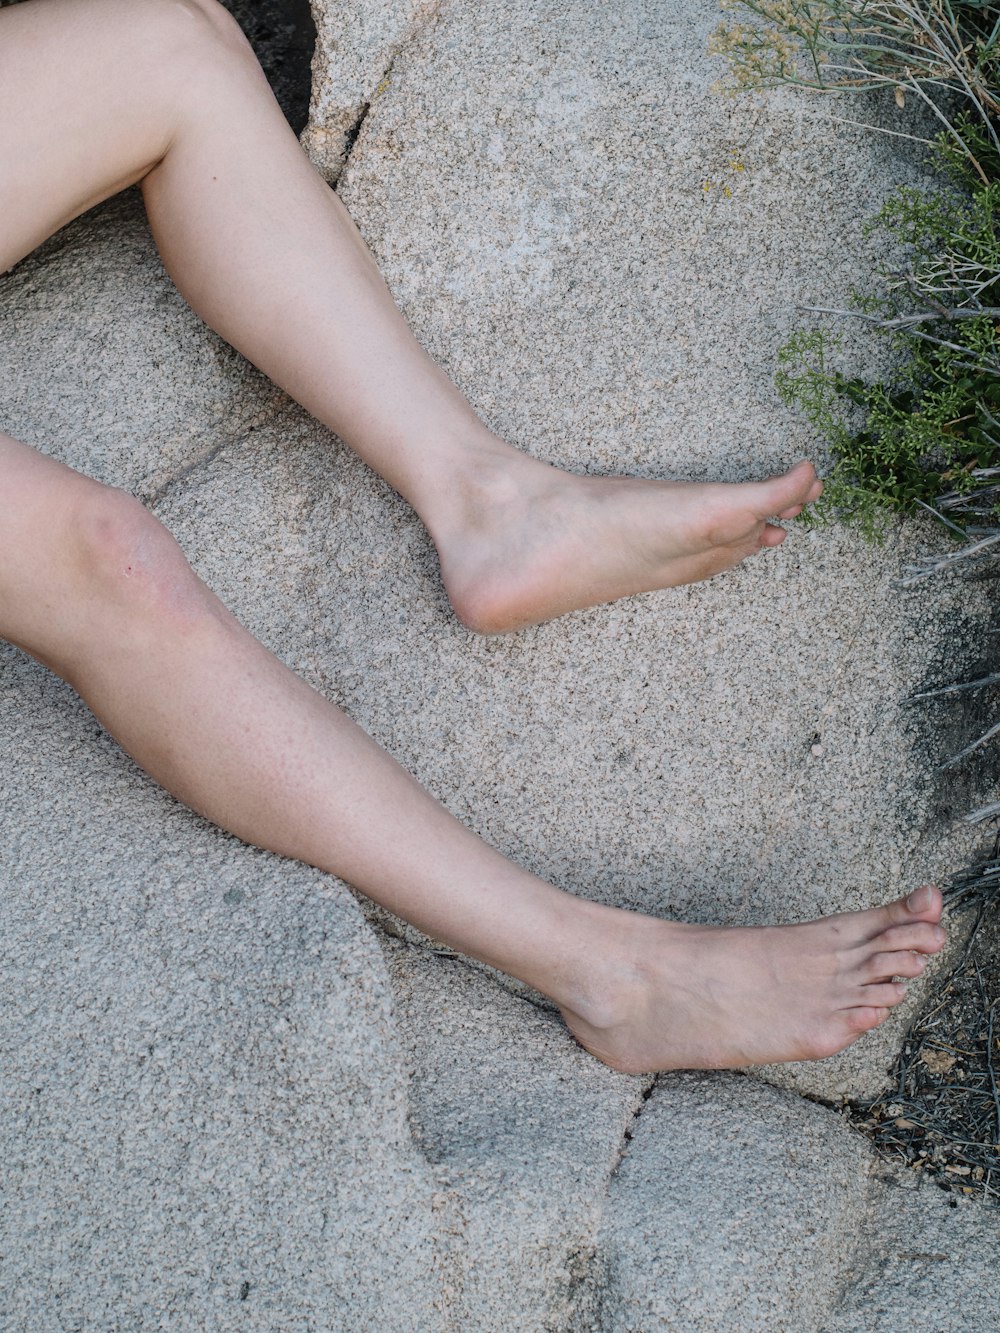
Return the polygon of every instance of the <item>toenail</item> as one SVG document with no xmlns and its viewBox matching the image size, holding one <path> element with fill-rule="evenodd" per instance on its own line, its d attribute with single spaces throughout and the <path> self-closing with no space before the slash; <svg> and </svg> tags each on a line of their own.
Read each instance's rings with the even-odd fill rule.
<svg viewBox="0 0 1000 1333">
<path fill-rule="evenodd" d="M 918 912 L 927 909 L 931 903 L 931 891 L 929 886 L 922 886 L 911 893 L 907 899 L 907 905 L 910 910 L 914 912 Z"/>
<path fill-rule="evenodd" d="M 942 944 L 944 943 L 947 937 L 946 931 L 940 926 L 934 927 L 933 936 L 935 943 Z"/>
</svg>

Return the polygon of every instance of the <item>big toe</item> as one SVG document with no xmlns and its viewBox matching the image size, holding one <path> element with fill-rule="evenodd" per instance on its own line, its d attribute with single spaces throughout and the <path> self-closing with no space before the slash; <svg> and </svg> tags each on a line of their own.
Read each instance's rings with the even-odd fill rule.
<svg viewBox="0 0 1000 1333">
<path fill-rule="evenodd" d="M 905 925 L 917 922 L 927 922 L 935 925 L 940 919 L 943 909 L 943 900 L 940 890 L 934 885 L 923 885 L 907 896 L 894 901 L 881 910 L 887 926 Z"/>
<path fill-rule="evenodd" d="M 806 505 L 818 498 L 823 488 L 823 483 L 817 476 L 815 468 L 811 462 L 803 460 L 781 475 L 759 484 L 758 512 L 763 519 L 776 514 L 785 517 L 792 517 Z"/>
</svg>

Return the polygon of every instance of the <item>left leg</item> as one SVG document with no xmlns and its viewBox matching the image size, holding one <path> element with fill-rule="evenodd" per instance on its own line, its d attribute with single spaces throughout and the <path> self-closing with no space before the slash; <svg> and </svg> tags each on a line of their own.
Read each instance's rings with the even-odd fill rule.
<svg viewBox="0 0 1000 1333">
<path fill-rule="evenodd" d="M 340 436 L 414 505 L 436 542 L 451 603 L 466 625 L 484 632 L 504 631 L 627 595 L 706 578 L 783 539 L 784 531 L 765 520 L 773 516 L 791 517 L 822 489 L 809 463 L 761 485 L 704 485 L 576 477 L 529 458 L 489 431 L 456 388 L 414 340 L 346 210 L 309 165 L 259 76 L 255 62 L 230 58 L 211 113 L 192 101 L 170 151 L 142 182 L 156 242 L 180 290 L 207 322 Z"/>
<path fill-rule="evenodd" d="M 768 482 L 739 486 L 703 486 L 576 477 L 528 458 L 488 431 L 459 392 L 415 342 L 342 204 L 307 162 L 236 25 L 214 0 L 26 0 L 0 11 L 0 113 L 9 150 L 2 155 L 5 208 L 0 237 L 0 270 L 9 266 L 62 223 L 128 183 L 141 182 L 157 244 L 180 291 L 207 322 L 341 437 L 416 507 L 438 547 L 446 587 L 458 614 L 471 627 L 488 632 L 505 630 L 625 595 L 708 577 L 784 537 L 767 518 L 794 514 L 819 494 L 820 486 L 808 463 Z"/>
</svg>

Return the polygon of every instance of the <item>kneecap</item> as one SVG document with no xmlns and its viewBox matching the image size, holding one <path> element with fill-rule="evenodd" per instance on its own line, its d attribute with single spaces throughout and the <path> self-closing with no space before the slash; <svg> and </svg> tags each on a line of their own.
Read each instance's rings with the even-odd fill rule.
<svg viewBox="0 0 1000 1333">
<path fill-rule="evenodd" d="M 72 545 L 74 560 L 86 586 L 102 600 L 128 607 L 133 614 L 143 612 L 164 616 L 197 617 L 204 600 L 204 590 L 174 538 L 152 513 L 133 497 L 113 488 L 99 487 L 76 507 Z"/>
</svg>

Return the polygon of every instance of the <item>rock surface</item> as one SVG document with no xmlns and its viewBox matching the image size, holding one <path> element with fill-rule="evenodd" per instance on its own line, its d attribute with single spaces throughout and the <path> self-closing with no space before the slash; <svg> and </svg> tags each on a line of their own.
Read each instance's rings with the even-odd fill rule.
<svg viewBox="0 0 1000 1333">
<path fill-rule="evenodd" d="M 224 837 L 151 786 L 60 684 L 13 649 L 0 647 L 0 863 L 3 867 L 0 1140 L 6 1167 L 0 1323 L 12 1333 L 53 1329 L 468 1330 L 766 1329 L 852 1333 L 924 1320 L 929 1328 L 994 1328 L 955 1317 L 933 1278 L 991 1286 L 982 1256 L 991 1214 L 870 1178 L 870 1151 L 831 1111 L 740 1074 L 626 1079 L 584 1057 L 550 1013 L 406 931 L 386 940 L 342 884 Z M 141 493 L 175 532 L 200 572 L 270 648 L 350 712 L 471 825 L 532 868 L 602 900 L 710 921 L 791 918 L 876 901 L 966 853 L 946 836 L 949 794 L 927 784 L 928 751 L 948 740 L 898 704 L 984 616 L 985 593 L 925 601 L 893 590 L 890 576 L 927 535 L 905 530 L 882 552 L 835 531 L 795 532 L 781 551 L 711 584 L 595 610 L 501 641 L 474 639 L 448 614 L 427 535 L 391 491 L 197 323 L 165 279 L 132 194 L 77 222 L 0 281 L 0 425 L 83 470 Z M 481 3 L 317 4 L 319 52 L 308 143 L 329 171 L 369 102 L 342 190 L 419 333 L 493 423 L 535 452 L 580 470 L 739 477 L 785 465 L 811 444 L 773 397 L 773 356 L 803 300 L 835 303 L 865 265 L 859 221 L 908 166 L 882 142 L 831 126 L 805 104 L 778 96 L 753 109 L 717 101 L 703 48 L 713 4 Z M 880 1086 L 899 1025 L 842 1060 L 767 1076 L 830 1099 Z"/>
<path fill-rule="evenodd" d="M 894 142 L 836 125 L 809 100 L 776 94 L 755 105 L 725 101 L 710 90 L 718 68 L 704 53 L 716 6 L 516 0 L 511 3 L 445 4 L 397 54 L 389 85 L 365 123 L 339 188 L 419 335 L 496 429 L 531 452 L 579 472 L 742 479 L 785 467 L 817 445 L 779 401 L 772 382 L 779 346 L 801 322 L 800 304 L 841 305 L 874 261 L 862 224 L 897 182 L 917 176 Z M 389 696 L 405 704 L 391 731 L 407 762 L 486 836 L 542 874 L 591 897 L 685 919 L 749 923 L 801 919 L 880 901 L 939 873 L 969 848 L 948 838 L 946 812 L 956 793 L 935 791 L 928 750 L 942 743 L 902 698 L 941 671 L 964 626 L 986 623 L 989 597 L 966 586 L 933 598 L 893 587 L 893 574 L 930 536 L 907 528 L 879 550 L 842 531 L 794 531 L 781 549 L 712 582 L 585 612 L 499 642 L 472 642 L 448 618 L 426 542 L 396 501 L 388 502 L 411 534 L 413 566 L 398 559 L 350 571 L 327 590 L 349 632 L 341 648 L 363 680 L 392 680 Z M 828 1064 L 772 1071 L 774 1081 L 829 1098 L 878 1089 L 906 1017 Z M 845 357 L 863 364 L 877 353 L 860 331 L 845 328 Z M 381 685 L 350 701 L 374 727 Z"/>
<path fill-rule="evenodd" d="M 947 1333 L 993 1333 L 1000 1328 L 1000 1271 L 997 1264 L 998 1210 L 942 1192 L 927 1181 L 917 1184 L 911 1174 L 882 1168 L 878 1190 L 860 1236 L 859 1269 L 827 1323 L 822 1324 L 822 1333 L 868 1333 L 889 1328 L 919 1327 Z"/>
<path fill-rule="evenodd" d="M 612 1073 L 566 1042 L 557 1016 L 537 1011 L 452 959 L 429 955 L 426 949 L 395 943 L 389 948 L 389 971 L 394 983 L 399 1038 L 411 1065 L 410 1116 L 416 1143 L 439 1169 L 443 1183 L 457 1199 L 462 1224 L 452 1260 L 455 1274 L 450 1314 L 456 1329 L 563 1329 L 580 1327 L 594 1313 L 590 1276 L 610 1180 L 616 1167 L 623 1138 L 642 1103 L 647 1081 Z"/>
<path fill-rule="evenodd" d="M 869 1148 L 832 1113 L 803 1099 L 734 1074 L 688 1075 L 659 1080 L 633 1127 L 631 1140 L 609 1191 L 605 1224 L 599 1237 L 594 1278 L 602 1291 L 596 1327 L 611 1333 L 645 1333 L 652 1329 L 769 1329 L 788 1333 L 817 1328 L 837 1297 L 859 1221 L 867 1213 Z"/>
<path fill-rule="evenodd" d="M 1 1324 L 8 1333 L 160 1328 L 276 1331 L 328 1326 L 332 1310 L 350 1311 L 345 1328 L 436 1328 L 436 1181 L 409 1133 L 405 1082 L 386 975 L 377 943 L 348 891 L 320 874 L 244 847 L 198 820 L 144 780 L 65 687 L 9 648 L 1 648 L 0 844 L 9 892 L 0 900 L 3 1000 L 0 1148 L 5 1165 Z M 373 1281 L 364 1254 L 398 1274 L 393 1285 Z M 407 1291 L 407 1312 L 400 1318 L 395 1282 Z"/>
<path fill-rule="evenodd" d="M 421 25 L 436 13 L 442 0 L 317 0 L 312 3 L 318 39 L 313 60 L 314 78 L 309 120 L 303 140 L 313 160 L 331 182 L 337 180 L 365 118 L 389 85 L 394 58 Z"/>
</svg>

